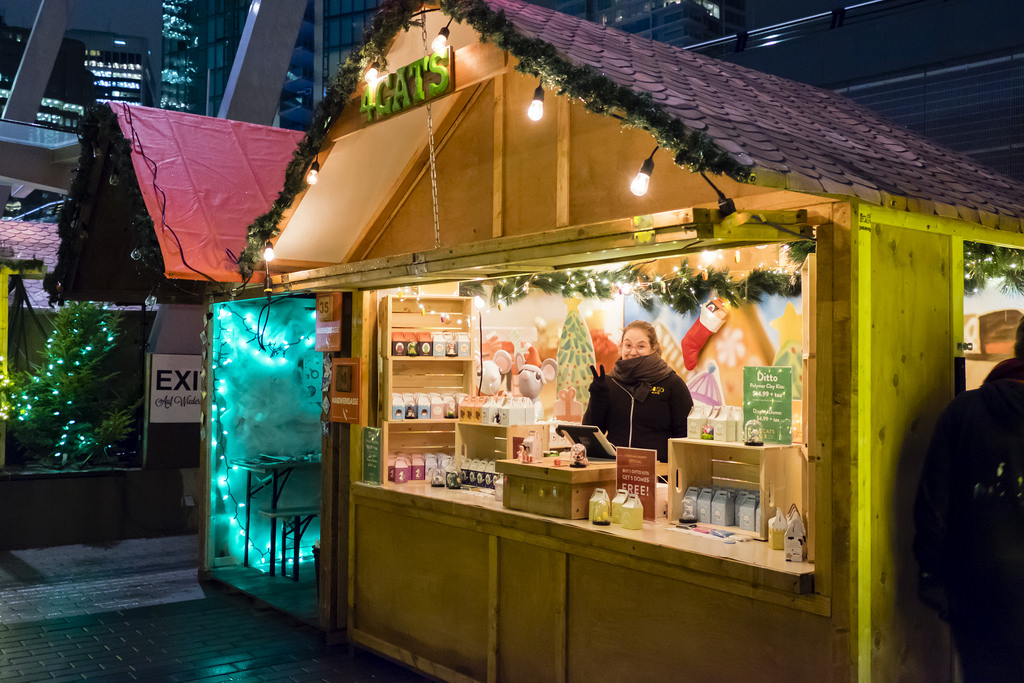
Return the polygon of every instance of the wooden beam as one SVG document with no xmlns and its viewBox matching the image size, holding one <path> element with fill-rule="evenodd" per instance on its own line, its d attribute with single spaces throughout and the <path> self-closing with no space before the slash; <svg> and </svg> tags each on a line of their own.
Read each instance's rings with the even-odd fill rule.
<svg viewBox="0 0 1024 683">
<path fill-rule="evenodd" d="M 1013 232 L 963 220 L 930 215 L 924 215 L 883 207 L 859 204 L 859 211 L 864 214 L 866 221 L 903 228 L 952 235 L 968 241 L 975 241 L 1016 248 L 1024 248 L 1024 233 Z"/>
<path fill-rule="evenodd" d="M 493 109 L 493 132 L 492 183 L 492 237 L 501 237 L 504 233 L 504 167 L 505 145 L 505 78 L 503 74 L 495 77 L 493 81 L 494 104 Z"/>
<path fill-rule="evenodd" d="M 563 227 L 568 226 L 571 220 L 570 211 L 570 154 L 571 148 L 570 109 L 568 97 L 557 97 L 556 102 L 557 128 L 556 149 L 556 227 Z"/>
</svg>

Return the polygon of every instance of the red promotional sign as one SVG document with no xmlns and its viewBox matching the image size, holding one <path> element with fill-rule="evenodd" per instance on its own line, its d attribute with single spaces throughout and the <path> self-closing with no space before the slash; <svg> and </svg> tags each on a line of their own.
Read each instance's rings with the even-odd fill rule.
<svg viewBox="0 0 1024 683">
<path fill-rule="evenodd" d="M 623 448 L 619 446 L 616 450 L 617 476 L 617 489 L 624 489 L 638 496 L 643 506 L 645 520 L 654 520 L 655 508 L 656 473 L 657 451 L 650 449 Z"/>
</svg>

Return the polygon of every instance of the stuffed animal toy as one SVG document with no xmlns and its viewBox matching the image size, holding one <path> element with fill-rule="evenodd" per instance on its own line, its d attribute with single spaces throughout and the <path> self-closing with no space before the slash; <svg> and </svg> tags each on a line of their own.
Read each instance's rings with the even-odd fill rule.
<svg viewBox="0 0 1024 683">
<path fill-rule="evenodd" d="M 516 354 L 516 363 L 519 394 L 533 401 L 536 418 L 536 421 L 543 421 L 544 417 L 543 406 L 539 398 L 544 384 L 554 380 L 557 374 L 557 361 L 548 358 L 538 365 L 539 355 L 531 348 L 534 363 L 527 362 L 527 356 L 520 352 Z"/>
<path fill-rule="evenodd" d="M 510 353 L 504 350 L 496 350 L 490 360 L 482 361 L 479 391 L 480 395 L 497 395 L 502 389 L 503 379 L 512 369 L 512 357 Z"/>
</svg>

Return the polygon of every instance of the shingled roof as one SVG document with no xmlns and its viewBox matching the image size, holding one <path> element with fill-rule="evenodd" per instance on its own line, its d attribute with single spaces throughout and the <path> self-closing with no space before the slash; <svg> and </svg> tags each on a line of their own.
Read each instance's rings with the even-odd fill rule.
<svg viewBox="0 0 1024 683">
<path fill-rule="evenodd" d="M 655 104 L 688 128 L 707 133 L 721 149 L 755 173 L 754 184 L 832 196 L 858 198 L 881 206 L 904 206 L 916 212 L 964 219 L 991 227 L 1021 231 L 1024 214 L 1024 185 L 1005 177 L 962 155 L 932 142 L 835 93 L 698 54 L 517 0 L 482 0 L 494 13 L 502 13 L 519 34 L 551 44 L 562 58 L 578 66 L 589 67 L 622 88 L 649 94 Z"/>
<path fill-rule="evenodd" d="M 690 170 L 722 174 L 757 185 L 838 198 L 858 199 L 880 206 L 970 221 L 987 227 L 1024 232 L 1024 184 L 1005 177 L 962 155 L 932 142 L 835 93 L 660 43 L 518 0 L 441 0 L 440 11 L 515 57 L 518 71 L 540 78 L 546 87 L 582 103 L 589 111 L 620 117 L 625 125 L 648 131 L 679 165 Z M 249 226 L 247 246 L 238 260 L 241 271 L 249 273 L 260 260 L 264 244 L 278 234 L 284 213 L 306 186 L 302 177 L 326 140 L 328 131 L 351 101 L 369 63 L 384 60 L 392 40 L 425 8 L 420 0 L 384 0 L 363 45 L 352 53 L 336 74 L 288 168 L 284 188 L 272 208 Z"/>
<path fill-rule="evenodd" d="M 37 259 L 42 261 L 46 271 L 50 270 L 56 265 L 59 240 L 57 234 L 57 225 L 51 223 L 10 220 L 0 220 L 0 240 L 13 249 L 14 259 Z M 24 284 L 31 306 L 38 310 L 49 308 L 48 295 L 44 290 L 42 279 L 24 279 Z"/>
</svg>

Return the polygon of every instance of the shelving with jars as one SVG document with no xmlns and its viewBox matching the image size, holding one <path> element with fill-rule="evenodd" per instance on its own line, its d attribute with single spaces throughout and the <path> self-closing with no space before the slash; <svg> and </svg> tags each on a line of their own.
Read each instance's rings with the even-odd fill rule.
<svg viewBox="0 0 1024 683">
<path fill-rule="evenodd" d="M 392 295 L 381 299 L 379 306 L 380 391 L 379 396 L 382 432 L 381 451 L 384 455 L 442 453 L 454 456 L 456 414 L 452 405 L 442 405 L 401 402 L 401 417 L 392 395 L 439 394 L 443 397 L 472 393 L 473 367 L 471 328 L 472 300 L 466 297 L 418 296 L 403 297 Z M 435 339 L 446 346 L 437 353 L 434 349 Z M 410 356 L 411 344 L 416 344 Z"/>
</svg>

